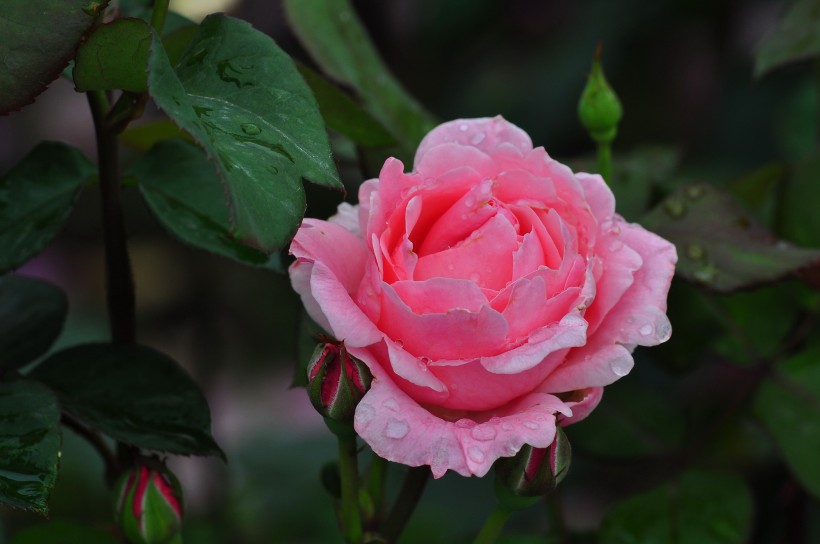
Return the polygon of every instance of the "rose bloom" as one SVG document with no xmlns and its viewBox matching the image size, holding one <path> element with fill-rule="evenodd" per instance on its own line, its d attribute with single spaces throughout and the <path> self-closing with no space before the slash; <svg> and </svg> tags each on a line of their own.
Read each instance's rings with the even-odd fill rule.
<svg viewBox="0 0 820 544">
<path fill-rule="evenodd" d="M 290 277 L 310 316 L 366 364 L 374 376 L 371 387 L 356 408 L 354 424 L 357 432 L 380 457 L 411 466 L 429 465 L 436 478 L 451 470 L 463 475 L 484 476 L 497 458 L 515 455 L 524 443 L 540 449 L 552 444 L 557 423 L 564 425 L 583 419 L 600 401 L 602 388 L 628 373 L 633 365 L 632 352 L 637 345 L 652 346 L 668 340 L 672 330 L 664 311 L 677 257 L 674 245 L 615 214 L 614 197 L 600 175 L 576 173 L 533 146 L 527 134 L 501 117 L 450 121 L 432 130 L 419 145 L 411 174 L 398 159 L 387 159 L 378 178 L 364 182 L 359 191 L 359 206 L 343 204 L 329 222 L 305 218 L 290 248 L 297 261 L 290 267 Z"/>
</svg>

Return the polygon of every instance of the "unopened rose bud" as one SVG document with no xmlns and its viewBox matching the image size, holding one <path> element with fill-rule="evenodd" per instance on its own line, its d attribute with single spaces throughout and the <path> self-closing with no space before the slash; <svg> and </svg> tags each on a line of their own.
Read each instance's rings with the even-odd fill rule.
<svg viewBox="0 0 820 544">
<path fill-rule="evenodd" d="M 330 421 L 343 422 L 352 422 L 356 406 L 370 387 L 372 376 L 363 362 L 349 355 L 343 344 L 326 343 L 317 347 L 307 368 L 308 380 L 308 394 L 313 405 L 326 419 L 332 428 Z"/>
<path fill-rule="evenodd" d="M 622 106 L 616 94 L 609 84 L 604 75 L 601 63 L 601 45 L 599 44 L 586 85 L 582 94 L 578 107 L 578 114 L 581 122 L 595 142 L 601 144 L 611 143 L 615 138 L 618 126 L 623 114 Z"/>
<path fill-rule="evenodd" d="M 121 476 L 115 488 L 117 500 L 116 507 L 117 521 L 123 534 L 131 544 L 170 544 L 179 542 L 182 522 L 182 493 L 179 485 L 172 473 L 143 466 L 139 466 L 129 470 Z"/>
<path fill-rule="evenodd" d="M 564 478 L 569 468 L 571 457 L 571 446 L 561 427 L 557 427 L 554 442 L 548 448 L 535 448 L 527 444 L 513 457 L 499 459 L 496 463 L 496 491 L 499 501 L 513 509 L 520 509 L 531 505 L 542 496 L 555 489 Z"/>
</svg>

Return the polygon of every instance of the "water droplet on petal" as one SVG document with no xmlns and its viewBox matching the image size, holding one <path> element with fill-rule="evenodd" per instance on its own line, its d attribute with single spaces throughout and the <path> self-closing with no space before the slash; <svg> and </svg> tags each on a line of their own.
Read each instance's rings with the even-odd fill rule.
<svg viewBox="0 0 820 544">
<path fill-rule="evenodd" d="M 527 428 L 531 430 L 536 430 L 540 428 L 540 426 L 537 422 L 531 421 L 527 421 L 522 425 Z"/>
<path fill-rule="evenodd" d="M 471 420 L 463 418 L 456 421 L 455 425 L 460 428 L 468 428 L 474 425 L 475 423 Z"/>
<path fill-rule="evenodd" d="M 482 463 L 485 458 L 485 454 L 481 449 L 476 446 L 471 446 L 468 451 L 468 455 L 472 461 L 478 463 Z"/>
<path fill-rule="evenodd" d="M 356 407 L 355 416 L 354 416 L 356 425 L 364 427 L 368 425 L 372 421 L 376 414 L 376 410 L 372 405 L 365 403 L 361 403 Z"/>
<path fill-rule="evenodd" d="M 653 331 L 653 327 L 652 325 L 647 323 L 640 327 L 639 331 L 641 335 L 646 336 L 650 335 Z"/>
<path fill-rule="evenodd" d="M 406 436 L 409 431 L 409 426 L 407 422 L 399 419 L 391 419 L 385 428 L 384 433 L 385 436 L 392 439 L 400 439 Z"/>
<path fill-rule="evenodd" d="M 469 279 L 474 282 L 478 283 L 479 282 L 481 278 L 479 274 L 477 273 L 472 273 L 469 275 Z"/>
<path fill-rule="evenodd" d="M 609 250 L 612 252 L 616 252 L 623 248 L 624 246 L 623 242 L 619 240 L 616 239 L 611 242 L 609 246 Z"/>
<path fill-rule="evenodd" d="M 468 196 L 465 200 L 464 202 L 465 206 L 469 207 L 473 207 L 474 206 L 476 202 L 474 198 L 472 196 Z"/>
<path fill-rule="evenodd" d="M 398 404 L 395 399 L 391 398 L 385 400 L 382 405 L 385 409 L 396 412 L 399 411 L 400 408 Z"/>
<path fill-rule="evenodd" d="M 495 438 L 497 433 L 496 429 L 492 425 L 481 424 L 472 429 L 471 436 L 475 439 L 481 441 L 489 441 Z"/>
<path fill-rule="evenodd" d="M 465 123 L 464 123 L 459 126 L 459 130 L 463 131 L 461 132 L 465 132 L 469 129 L 469 125 Z"/>
<path fill-rule="evenodd" d="M 239 126 L 243 132 L 248 135 L 257 135 L 261 133 L 260 127 L 255 124 L 251 123 L 244 123 Z"/>
<path fill-rule="evenodd" d="M 507 422 L 503 422 L 500 426 L 501 430 L 505 431 L 509 431 L 513 430 L 513 426 L 511 423 Z"/>
<path fill-rule="evenodd" d="M 622 359 L 616 359 L 610 365 L 612 372 L 616 375 L 620 377 L 626 376 L 631 368 L 629 361 Z"/>
<path fill-rule="evenodd" d="M 545 415 L 540 413 L 534 416 L 534 419 L 537 421 L 544 421 L 547 419 Z"/>
<path fill-rule="evenodd" d="M 470 142 L 473 145 L 477 145 L 481 143 L 485 138 L 485 134 L 482 132 L 477 132 L 471 137 Z"/>
</svg>

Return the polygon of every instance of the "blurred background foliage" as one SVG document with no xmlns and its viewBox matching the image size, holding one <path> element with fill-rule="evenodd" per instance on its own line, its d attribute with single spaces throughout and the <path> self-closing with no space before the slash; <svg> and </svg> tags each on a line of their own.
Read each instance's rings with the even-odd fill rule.
<svg viewBox="0 0 820 544">
<path fill-rule="evenodd" d="M 361 0 L 353 3 L 388 66 L 407 89 L 436 119 L 501 115 L 524 129 L 554 157 L 582 169 L 594 169 L 594 148 L 577 120 L 576 107 L 597 41 L 603 41 L 606 74 L 626 110 L 614 148 L 616 178 L 626 185 L 618 206 L 627 219 L 637 220 L 645 209 L 688 181 L 725 187 L 742 201 L 748 214 L 789 242 L 820 249 L 817 64 L 795 63 L 755 77 L 755 51 L 789 6 L 777 0 L 614 0 L 563 1 L 553 0 L 395 0 L 388 2 Z M 540 532 L 560 518 L 578 542 L 595 542 L 599 527 L 604 542 L 651 542 L 618 535 L 619 521 L 643 527 L 652 535 L 652 510 L 718 496 L 723 509 L 681 514 L 680 524 L 710 520 L 694 542 L 820 543 L 820 489 L 806 490 L 806 481 L 820 482 L 817 448 L 820 432 L 818 396 L 786 398 L 779 389 L 795 382 L 766 380 L 762 361 L 785 361 L 779 372 L 818 389 L 818 325 L 820 272 L 737 294 L 715 294 L 677 278 L 670 293 L 669 313 L 675 331 L 670 342 L 656 349 L 635 351 L 636 365 L 631 375 L 608 388 L 599 409 L 585 422 L 567 429 L 574 449 L 573 466 L 551 507 L 539 506 L 513 516 L 507 534 Z M 335 455 L 335 443 L 301 389 L 289 389 L 298 355 L 299 302 L 285 276 L 263 268 L 245 267 L 181 244 L 166 235 L 135 191 L 124 192 L 136 285 L 140 339 L 181 361 L 212 404 L 213 433 L 229 459 L 172 458 L 171 464 L 182 482 L 188 507 L 186 541 L 195 543 L 340 542 L 329 497 L 320 486 L 319 469 Z M 98 194 L 85 190 L 56 242 L 19 272 L 48 279 L 68 292 L 71 312 L 57 348 L 107 337 Z M 0 119 L 0 172 L 6 172 L 42 139 L 66 141 L 94 157 L 93 129 L 84 99 L 67 80 L 56 80 L 32 107 Z M 467 541 L 494 505 L 492 478 L 468 479 L 448 475 L 430 485 L 402 541 L 440 543 Z M 52 518 L 107 527 L 112 519 L 100 461 L 89 445 L 66 431 L 59 479 L 52 497 Z M 279 1 L 171 2 L 171 10 L 224 10 L 272 36 L 280 47 L 307 66 L 315 66 L 288 27 Z M 384 157 L 380 150 L 361 161 L 345 138 L 334 135 L 332 142 L 349 201 L 355 202 L 357 186 Z M 4 509 L 0 513 L 0 543 L 35 542 L 13 535 L 42 521 L 37 515 Z M 334 212 L 339 193 L 308 185 L 308 216 L 326 217 Z M 805 454 L 784 464 L 770 436 L 785 422 L 778 444 L 801 440 Z M 703 469 L 672 485 L 667 477 L 681 468 Z M 543 538 L 510 537 L 505 542 L 544 542 Z M 401 470 L 393 467 L 390 480 L 397 486 Z"/>
</svg>

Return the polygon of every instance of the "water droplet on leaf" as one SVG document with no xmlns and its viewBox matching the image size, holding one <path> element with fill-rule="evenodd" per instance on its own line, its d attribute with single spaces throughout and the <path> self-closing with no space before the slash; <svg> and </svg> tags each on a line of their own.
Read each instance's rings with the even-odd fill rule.
<svg viewBox="0 0 820 544">
<path fill-rule="evenodd" d="M 694 243 L 687 244 L 686 252 L 687 256 L 692 259 L 698 261 L 702 260 L 705 256 L 705 252 L 702 246 Z"/>
<path fill-rule="evenodd" d="M 485 458 L 485 454 L 481 449 L 476 446 L 471 446 L 468 451 L 468 455 L 473 462 L 479 463 L 483 462 Z"/>
<path fill-rule="evenodd" d="M 692 200 L 696 200 L 700 198 L 705 194 L 706 190 L 703 186 L 695 185 L 697 186 L 691 186 L 687 188 L 686 193 L 688 197 Z"/>
<path fill-rule="evenodd" d="M 663 206 L 665 211 L 674 218 L 681 218 L 686 212 L 686 206 L 685 202 L 677 198 L 673 198 L 666 201 Z"/>
<path fill-rule="evenodd" d="M 260 127 L 255 124 L 251 123 L 244 123 L 239 126 L 243 132 L 248 135 L 257 135 L 261 133 Z"/>
</svg>

